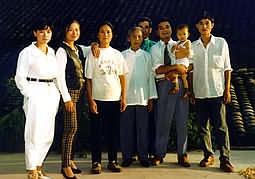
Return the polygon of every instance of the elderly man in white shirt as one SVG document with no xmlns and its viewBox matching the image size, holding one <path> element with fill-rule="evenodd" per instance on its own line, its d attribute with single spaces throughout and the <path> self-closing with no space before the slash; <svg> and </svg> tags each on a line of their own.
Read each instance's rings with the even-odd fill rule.
<svg viewBox="0 0 255 179">
<path fill-rule="evenodd" d="M 127 63 L 129 73 L 126 76 L 126 82 L 127 86 L 126 97 L 127 106 L 126 110 L 122 113 L 121 117 L 120 126 L 120 136 L 121 138 L 120 143 L 123 159 L 122 166 L 127 167 L 131 165 L 132 161 L 132 154 L 137 152 L 141 165 L 148 168 L 150 164 L 148 158 L 149 136 L 149 126 L 148 115 L 152 108 L 152 99 L 157 98 L 157 94 L 154 76 L 152 72 L 151 55 L 147 52 L 139 48 L 143 41 L 143 29 L 139 27 L 134 27 L 129 30 L 128 37 L 131 47 L 123 52 L 122 53 Z"/>
<path fill-rule="evenodd" d="M 167 18 L 161 18 L 157 26 L 158 29 L 157 32 L 161 40 L 155 44 L 151 49 L 153 71 L 155 72 L 156 76 L 156 82 L 158 95 L 158 99 L 155 106 L 155 158 L 153 162 L 154 165 L 158 165 L 162 163 L 167 151 L 167 147 L 170 127 L 172 120 L 175 119 L 176 121 L 177 138 L 177 142 L 178 164 L 185 167 L 190 167 L 190 163 L 187 158 L 187 125 L 189 106 L 188 100 L 183 98 L 184 90 L 182 80 L 179 80 L 180 88 L 179 92 L 175 94 L 168 94 L 168 90 L 174 86 L 170 81 L 166 80 L 165 75 L 170 71 L 177 71 L 181 74 L 186 73 L 187 68 L 183 65 L 175 64 L 173 58 L 169 59 L 169 53 L 171 48 L 175 43 L 171 38 L 172 31 L 171 26 Z M 176 53 L 176 56 L 183 58 L 180 53 Z M 186 55 L 188 54 L 182 53 Z"/>
<path fill-rule="evenodd" d="M 193 86 L 193 94 L 191 99 L 191 103 L 196 104 L 197 116 L 199 122 L 201 139 L 204 155 L 204 159 L 200 163 L 200 167 L 206 167 L 213 164 L 214 162 L 213 152 L 211 142 L 210 129 L 208 126 L 208 119 L 215 132 L 216 142 L 218 145 L 220 152 L 220 168 L 226 172 L 233 172 L 234 170 L 229 161 L 229 157 L 230 149 L 228 129 L 226 121 L 225 110 L 225 104 L 229 103 L 231 99 L 229 90 L 230 86 L 231 66 L 230 64 L 229 51 L 227 43 L 223 38 L 212 36 L 211 31 L 214 26 L 214 18 L 210 16 L 207 12 L 204 12 L 202 16 L 198 18 L 196 26 L 200 34 L 200 39 L 192 43 L 192 51 L 193 53 L 191 61 L 193 65 L 193 78 L 191 78 L 191 83 Z"/>
</svg>

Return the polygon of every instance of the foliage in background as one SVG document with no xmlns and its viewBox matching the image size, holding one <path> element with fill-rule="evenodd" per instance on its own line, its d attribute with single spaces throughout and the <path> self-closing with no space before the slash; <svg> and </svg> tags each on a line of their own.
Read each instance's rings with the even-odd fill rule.
<svg viewBox="0 0 255 179">
<path fill-rule="evenodd" d="M 13 78 L 10 78 L 7 82 L 6 86 L 8 93 L 8 98 L 6 101 L 4 110 L 6 114 L 0 118 L 0 139 L 1 143 L 0 148 L 0 152 L 13 152 L 24 151 L 24 126 L 25 120 L 24 113 L 22 107 L 23 98 L 16 86 Z M 88 108 L 89 110 L 86 94 L 84 93 L 81 101 L 78 105 L 80 110 L 79 112 L 80 118 L 79 122 L 79 127 L 74 145 L 74 151 L 79 153 L 83 153 L 89 150 L 89 129 L 90 121 L 88 117 Z M 62 101 L 60 103 L 59 110 L 56 117 L 54 141 L 50 151 L 61 152 L 61 147 L 63 131 L 63 121 L 64 117 L 63 113 L 64 105 Z M 195 112 L 191 111 L 189 115 L 188 125 L 188 149 L 200 149 L 200 142 L 198 130 L 197 126 L 195 123 Z M 168 151 L 176 151 L 176 134 L 175 121 L 173 121 L 169 136 L 169 140 Z"/>
</svg>

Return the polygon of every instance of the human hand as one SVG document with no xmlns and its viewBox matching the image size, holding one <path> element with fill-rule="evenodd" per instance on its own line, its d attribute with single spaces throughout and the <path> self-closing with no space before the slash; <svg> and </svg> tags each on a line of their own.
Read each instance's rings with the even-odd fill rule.
<svg viewBox="0 0 255 179">
<path fill-rule="evenodd" d="M 99 44 L 95 42 L 94 41 L 91 45 L 91 50 L 94 57 L 98 58 L 100 55 L 100 51 Z"/>
<path fill-rule="evenodd" d="M 90 111 L 93 113 L 98 114 L 97 105 L 95 101 L 93 100 L 91 101 L 90 102 Z"/>
<path fill-rule="evenodd" d="M 189 100 L 191 104 L 195 104 L 195 97 L 193 92 L 189 92 L 191 93 L 189 99 Z"/>
<path fill-rule="evenodd" d="M 127 107 L 125 98 L 122 97 L 120 103 L 120 112 L 124 112 L 126 108 Z"/>
<path fill-rule="evenodd" d="M 224 100 L 224 104 L 229 104 L 231 100 L 231 96 L 229 90 L 225 89 L 223 94 Z"/>
<path fill-rule="evenodd" d="M 179 64 L 177 64 L 175 65 L 176 69 L 175 69 L 180 75 L 181 73 L 181 75 L 186 73 L 188 69 L 185 65 Z"/>
<path fill-rule="evenodd" d="M 73 103 L 72 101 L 69 101 L 65 102 L 65 107 L 67 112 L 74 112 L 74 108 Z"/>
<path fill-rule="evenodd" d="M 153 108 L 153 100 L 151 99 L 149 99 L 148 104 L 148 112 L 151 112 Z"/>
</svg>

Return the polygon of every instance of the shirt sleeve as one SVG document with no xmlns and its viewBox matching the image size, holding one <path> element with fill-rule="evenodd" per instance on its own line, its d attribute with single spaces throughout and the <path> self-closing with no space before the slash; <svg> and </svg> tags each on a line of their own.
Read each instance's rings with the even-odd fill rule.
<svg viewBox="0 0 255 179">
<path fill-rule="evenodd" d="M 93 65 L 93 61 L 95 60 L 97 60 L 93 57 L 92 52 L 90 52 L 87 58 L 85 65 L 85 71 L 84 69 L 85 73 L 85 77 L 89 79 L 92 79 L 93 77 L 93 72 L 94 68 Z"/>
<path fill-rule="evenodd" d="M 30 62 L 29 53 L 29 49 L 25 49 L 20 52 L 18 59 L 16 72 L 15 79 L 16 84 L 20 91 L 23 96 L 29 98 L 31 94 L 29 86 L 29 83 L 26 78 L 28 77 Z"/>
<path fill-rule="evenodd" d="M 62 96 L 64 102 L 71 101 L 71 98 L 69 93 L 68 90 L 66 83 L 65 75 L 66 71 L 67 57 L 66 51 L 62 48 L 60 47 L 57 51 L 56 55 L 58 71 L 57 78 L 57 85 Z"/>
<path fill-rule="evenodd" d="M 224 40 L 223 49 L 224 49 L 223 54 L 224 52 L 224 71 L 230 70 L 231 72 L 232 70 L 230 62 L 229 50 L 227 42 Z"/>
<path fill-rule="evenodd" d="M 152 57 L 152 70 L 155 75 L 156 75 L 156 69 L 163 64 L 161 62 L 160 60 L 160 57 L 159 52 L 160 54 L 160 49 L 155 46 L 153 46 L 150 51 L 150 53 Z"/>
<path fill-rule="evenodd" d="M 194 58 L 193 60 L 194 54 L 194 45 L 191 44 L 190 53 L 190 55 L 188 59 L 189 59 L 189 64 L 193 64 L 194 60 L 193 62 Z"/>
<path fill-rule="evenodd" d="M 85 58 L 87 58 L 90 53 L 91 49 L 91 46 L 78 45 L 81 47 L 84 57 Z"/>
<path fill-rule="evenodd" d="M 157 93 L 155 81 L 155 75 L 153 73 L 152 68 L 152 64 L 151 55 L 149 54 L 147 55 L 146 56 L 147 63 L 148 69 L 147 67 L 148 73 L 147 71 L 148 75 L 149 89 L 149 99 L 154 99 L 158 98 Z"/>
<path fill-rule="evenodd" d="M 124 75 L 128 73 L 128 67 L 126 61 L 121 53 L 120 52 L 119 59 L 120 57 L 119 70 L 118 75 Z"/>
</svg>

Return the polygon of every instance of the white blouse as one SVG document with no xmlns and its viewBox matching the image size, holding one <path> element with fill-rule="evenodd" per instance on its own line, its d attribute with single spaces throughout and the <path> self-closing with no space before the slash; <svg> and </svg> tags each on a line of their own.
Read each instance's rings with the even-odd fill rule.
<svg viewBox="0 0 255 179">
<path fill-rule="evenodd" d="M 38 48 L 35 45 L 36 42 L 33 42 L 32 44 L 22 50 L 19 55 L 17 65 L 15 80 L 17 86 L 25 97 L 29 97 L 31 95 L 29 81 L 27 81 L 27 77 L 39 79 L 53 79 L 57 77 L 57 67 L 55 53 L 53 49 L 48 46 L 48 53 L 46 54 L 44 53 Z"/>
</svg>

